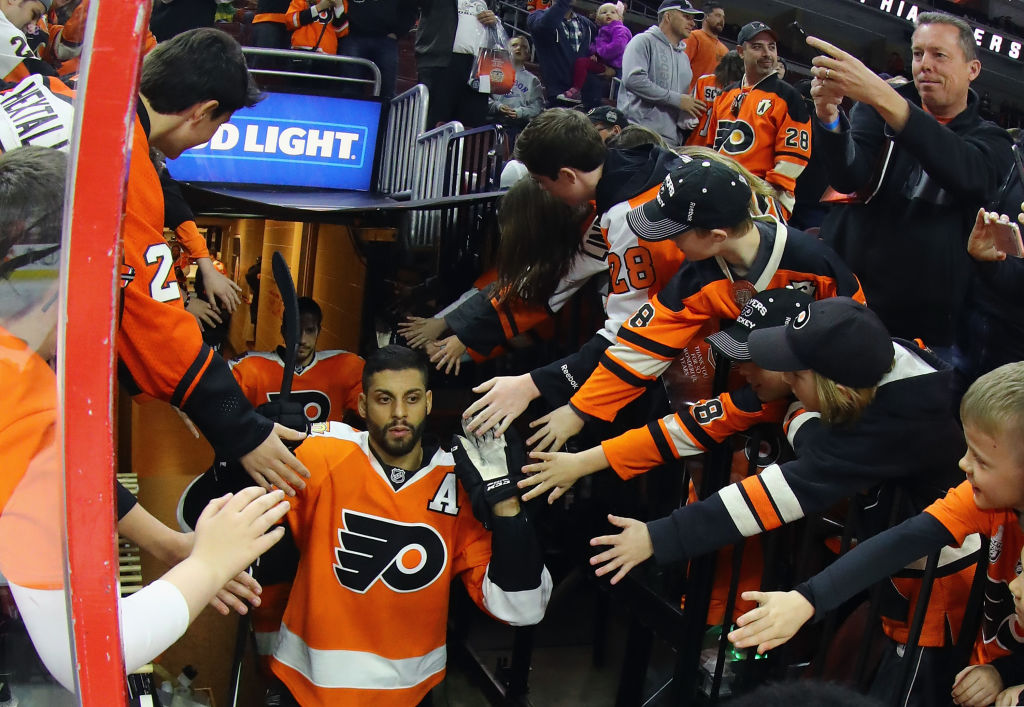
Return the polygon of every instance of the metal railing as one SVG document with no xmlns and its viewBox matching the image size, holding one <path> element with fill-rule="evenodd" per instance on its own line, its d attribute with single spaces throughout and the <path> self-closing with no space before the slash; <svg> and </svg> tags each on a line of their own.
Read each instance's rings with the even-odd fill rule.
<svg viewBox="0 0 1024 707">
<path fill-rule="evenodd" d="M 379 68 L 372 61 L 354 57 L 327 54 L 319 52 L 251 47 L 242 47 L 243 54 L 249 59 L 250 73 L 261 76 L 316 81 L 331 84 L 355 84 L 372 86 L 373 96 L 380 96 L 381 88 L 381 76 Z M 356 67 L 369 73 L 370 78 L 362 78 L 345 74 L 344 67 Z M 325 69 L 325 73 L 316 73 L 307 69 L 321 69 Z M 326 73 L 330 69 L 340 70 L 337 73 Z M 264 59 L 264 61 L 253 61 L 258 58 Z M 265 61 L 267 59 L 275 59 L 279 61 Z"/>
<path fill-rule="evenodd" d="M 453 121 L 423 133 L 417 137 L 412 162 L 412 182 L 411 186 L 413 199 L 433 199 L 444 196 L 444 189 L 449 139 L 464 128 L 459 121 Z M 428 211 L 416 211 L 411 214 L 409 229 L 409 243 L 414 247 L 429 247 L 434 245 L 441 232 L 444 220 L 451 217 L 448 211 L 432 210 Z"/>
<path fill-rule="evenodd" d="M 396 197 L 409 196 L 412 192 L 414 158 L 418 137 L 426 131 L 426 120 L 429 95 L 427 88 L 422 84 L 417 84 L 391 100 L 387 126 L 380 153 L 382 155 L 376 191 Z"/>
</svg>

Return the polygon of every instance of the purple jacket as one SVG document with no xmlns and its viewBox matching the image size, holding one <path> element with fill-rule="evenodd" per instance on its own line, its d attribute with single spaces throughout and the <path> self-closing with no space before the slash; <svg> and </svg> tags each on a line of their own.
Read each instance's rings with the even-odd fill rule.
<svg viewBox="0 0 1024 707">
<path fill-rule="evenodd" d="M 591 46 L 591 53 L 597 55 L 603 63 L 616 69 L 622 69 L 622 57 L 627 44 L 632 38 L 632 32 L 619 20 L 615 20 L 603 26 L 599 29 L 595 40 Z"/>
</svg>

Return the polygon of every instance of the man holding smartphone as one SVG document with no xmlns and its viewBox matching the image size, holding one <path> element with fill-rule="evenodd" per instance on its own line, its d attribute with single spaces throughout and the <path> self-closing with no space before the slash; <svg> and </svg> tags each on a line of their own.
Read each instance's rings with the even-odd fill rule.
<svg viewBox="0 0 1024 707">
<path fill-rule="evenodd" d="M 946 360 L 951 360 L 957 318 L 966 299 L 971 270 L 965 244 L 979 209 L 996 195 L 1011 165 L 1010 138 L 1004 129 L 979 117 L 979 98 L 969 86 L 982 70 L 972 30 L 964 20 L 943 13 L 929 12 L 919 15 L 912 41 L 914 81 L 898 88 L 891 87 L 851 54 L 813 36 L 806 43 L 824 53 L 813 60 L 814 144 L 825 165 L 830 184 L 839 192 L 851 194 L 847 202 L 832 209 L 820 232 L 860 278 L 869 304 L 878 314 L 894 337 L 920 338 Z M 848 119 L 838 109 L 845 97 L 857 101 Z"/>
</svg>

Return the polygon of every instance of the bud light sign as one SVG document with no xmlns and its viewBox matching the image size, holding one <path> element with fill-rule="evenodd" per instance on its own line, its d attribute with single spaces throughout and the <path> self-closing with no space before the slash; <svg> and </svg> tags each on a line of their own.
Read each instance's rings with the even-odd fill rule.
<svg viewBox="0 0 1024 707">
<path fill-rule="evenodd" d="M 221 126 L 209 142 L 190 149 L 167 165 L 172 177 L 181 181 L 228 184 L 253 184 L 369 191 L 371 183 L 381 104 L 369 101 L 297 94 L 268 93 L 263 101 L 251 108 L 244 108 L 235 112 L 230 121 Z"/>
</svg>

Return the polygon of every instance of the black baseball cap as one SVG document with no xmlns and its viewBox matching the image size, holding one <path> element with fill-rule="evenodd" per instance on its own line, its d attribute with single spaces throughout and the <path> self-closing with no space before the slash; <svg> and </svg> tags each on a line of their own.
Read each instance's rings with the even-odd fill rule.
<svg viewBox="0 0 1024 707">
<path fill-rule="evenodd" d="M 741 45 L 746 42 L 750 41 L 753 37 L 760 33 L 765 32 L 769 33 L 774 40 L 778 41 L 778 36 L 774 30 L 764 22 L 758 21 L 754 21 L 743 26 L 738 34 L 737 43 Z"/>
<path fill-rule="evenodd" d="M 659 6 L 657 12 L 658 16 L 669 10 L 676 10 L 693 16 L 695 22 L 701 22 L 705 14 L 700 10 L 696 9 L 688 0 L 664 0 Z"/>
<path fill-rule="evenodd" d="M 712 229 L 732 227 L 749 217 L 751 190 L 747 181 L 740 173 L 717 161 L 681 156 L 684 164 L 667 175 L 655 198 L 629 211 L 626 216 L 628 224 L 635 234 L 645 240 L 660 241 L 696 228 Z"/>
<path fill-rule="evenodd" d="M 786 372 L 809 369 L 842 385 L 857 388 L 876 386 L 893 363 L 894 351 L 892 340 L 886 328 L 877 315 L 865 306 L 848 297 L 833 297 L 813 302 L 787 325 L 755 330 L 749 334 L 748 347 L 753 361 L 765 369 Z"/>
<path fill-rule="evenodd" d="M 623 113 L 613 106 L 601 105 L 588 110 L 587 115 L 592 123 L 603 123 L 612 126 L 618 126 L 623 129 L 629 126 L 629 122 Z"/>
<path fill-rule="evenodd" d="M 777 288 L 758 293 L 742 309 L 734 324 L 706 338 L 707 342 L 717 351 L 735 361 L 751 361 L 748 344 L 748 338 L 754 329 L 784 326 L 806 309 L 814 299 L 804 291 L 788 288 Z"/>
</svg>

